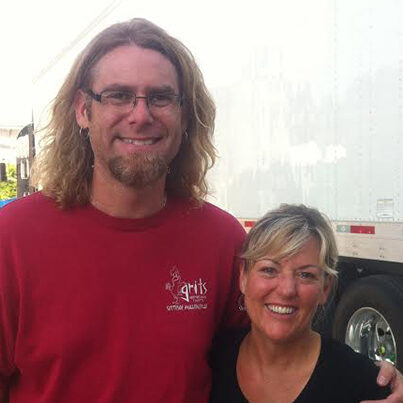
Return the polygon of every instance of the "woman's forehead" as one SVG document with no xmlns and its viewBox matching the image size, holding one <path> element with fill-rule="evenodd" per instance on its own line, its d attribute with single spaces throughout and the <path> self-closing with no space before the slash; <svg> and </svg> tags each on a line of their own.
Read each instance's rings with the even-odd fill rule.
<svg viewBox="0 0 403 403">
<path fill-rule="evenodd" d="M 319 240 L 314 237 L 309 237 L 305 242 L 298 246 L 291 244 L 278 243 L 275 245 L 267 245 L 267 247 L 262 249 L 262 254 L 256 258 L 256 261 L 270 260 L 272 262 L 279 265 L 287 263 L 291 260 L 298 261 L 311 261 L 315 265 L 322 267 L 321 256 L 321 246 Z"/>
</svg>

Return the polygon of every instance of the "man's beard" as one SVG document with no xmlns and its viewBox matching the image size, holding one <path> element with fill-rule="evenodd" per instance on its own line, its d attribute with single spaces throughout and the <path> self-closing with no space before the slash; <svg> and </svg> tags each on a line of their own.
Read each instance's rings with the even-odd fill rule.
<svg viewBox="0 0 403 403">
<path fill-rule="evenodd" d="M 151 154 L 133 154 L 126 157 L 119 156 L 109 159 L 108 164 L 109 169 L 114 178 L 116 179 L 124 185 L 136 188 L 143 188 L 156 182 L 165 174 L 168 172 L 168 165 L 161 156 L 149 153 Z"/>
</svg>

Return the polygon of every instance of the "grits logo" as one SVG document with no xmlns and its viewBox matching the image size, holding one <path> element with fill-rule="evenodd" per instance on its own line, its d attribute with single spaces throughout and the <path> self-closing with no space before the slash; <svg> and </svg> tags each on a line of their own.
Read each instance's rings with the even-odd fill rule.
<svg viewBox="0 0 403 403">
<path fill-rule="evenodd" d="M 165 284 L 165 290 L 169 291 L 173 299 L 171 304 L 167 306 L 167 311 L 179 311 L 207 309 L 207 294 L 208 290 L 207 286 L 207 282 L 199 278 L 197 280 L 189 281 L 184 281 L 182 278 L 178 268 L 175 265 L 170 271 L 171 280 Z"/>
</svg>

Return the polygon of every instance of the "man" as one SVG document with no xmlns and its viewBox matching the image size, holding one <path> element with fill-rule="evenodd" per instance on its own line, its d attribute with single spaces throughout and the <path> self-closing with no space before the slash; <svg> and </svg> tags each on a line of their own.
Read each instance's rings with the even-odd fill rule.
<svg viewBox="0 0 403 403">
<path fill-rule="evenodd" d="M 183 45 L 149 22 L 135 20 L 115 25 L 100 33 L 79 56 L 56 99 L 42 157 L 38 160 L 37 177 L 44 191 L 18 201 L 1 211 L 0 224 L 0 372 L 2 389 L 9 388 L 10 402 L 206 402 L 211 384 L 207 357 L 213 335 L 222 326 L 232 326 L 240 322 L 234 273 L 234 258 L 244 238 L 243 229 L 233 217 L 202 200 L 207 190 L 205 172 L 215 156 L 212 141 L 215 109 L 193 58 Z"/>
<path fill-rule="evenodd" d="M 205 175 L 215 156 L 212 140 L 215 109 L 193 57 L 181 43 L 150 22 L 137 19 L 111 26 L 96 37 L 79 56 L 54 102 L 53 116 L 47 131 L 45 147 L 36 167 L 36 179 L 42 186 L 42 192 L 13 203 L 0 212 L 0 386 L 3 402 L 173 402 L 208 402 L 210 374 L 207 358 L 213 336 L 220 328 L 239 325 L 244 321 L 236 307 L 236 256 L 245 235 L 234 217 L 203 201 L 207 191 Z M 402 383 L 397 380 L 396 393 L 387 402 L 403 401 Z"/>
</svg>

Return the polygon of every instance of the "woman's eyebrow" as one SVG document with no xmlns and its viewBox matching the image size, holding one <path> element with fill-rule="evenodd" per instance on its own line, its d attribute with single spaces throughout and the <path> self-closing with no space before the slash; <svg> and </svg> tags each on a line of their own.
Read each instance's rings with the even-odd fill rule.
<svg viewBox="0 0 403 403">
<path fill-rule="evenodd" d="M 314 264 L 308 264 L 298 267 L 299 270 L 309 268 L 316 268 L 320 270 L 322 270 L 322 267 L 319 266 Z"/>
<path fill-rule="evenodd" d="M 264 261 L 270 262 L 276 264 L 276 265 L 280 265 L 281 264 L 277 261 L 273 259 L 265 258 L 261 258 L 263 259 L 258 259 L 259 262 Z"/>
</svg>

